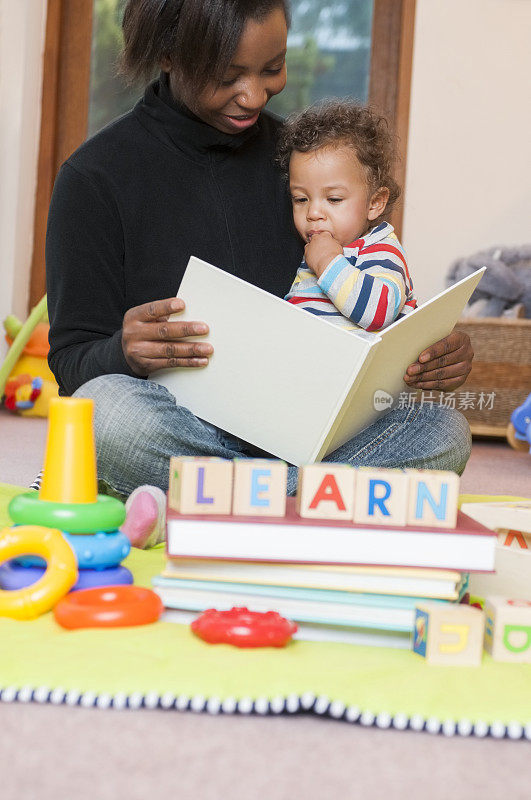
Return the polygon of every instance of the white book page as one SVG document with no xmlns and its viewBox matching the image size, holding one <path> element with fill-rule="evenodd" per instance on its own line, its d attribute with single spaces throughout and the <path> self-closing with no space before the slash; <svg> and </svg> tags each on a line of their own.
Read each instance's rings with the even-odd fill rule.
<svg viewBox="0 0 531 800">
<path fill-rule="evenodd" d="M 176 397 L 177 403 L 191 410 L 195 415 L 292 464 L 310 463 L 340 408 L 356 375 L 374 344 L 320 319 L 193 256 L 188 265 L 178 295 L 186 302 L 186 311 L 174 318 L 206 321 L 211 331 L 204 338 L 214 346 L 214 353 L 206 368 L 162 370 L 150 375 L 150 379 L 167 387 Z"/>
<path fill-rule="evenodd" d="M 372 423 L 381 415 L 398 406 L 400 393 L 412 391 L 402 379 L 408 366 L 415 362 L 422 351 L 451 332 L 459 318 L 469 298 L 486 269 L 482 268 L 437 295 L 400 320 L 378 333 L 380 338 L 371 362 L 350 393 L 335 428 L 331 430 L 315 460 L 320 460 Z M 389 399 L 387 408 L 375 407 L 375 397 L 385 399 L 386 394 Z"/>
</svg>

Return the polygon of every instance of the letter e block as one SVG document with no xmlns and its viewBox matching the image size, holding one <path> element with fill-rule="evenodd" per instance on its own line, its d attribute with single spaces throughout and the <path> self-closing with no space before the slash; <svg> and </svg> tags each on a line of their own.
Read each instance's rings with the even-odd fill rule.
<svg viewBox="0 0 531 800">
<path fill-rule="evenodd" d="M 263 459 L 235 459 L 234 466 L 233 515 L 242 515 L 284 517 L 286 508 L 287 474 L 287 464 L 282 461 Z"/>
<path fill-rule="evenodd" d="M 410 482 L 407 524 L 413 526 L 421 526 L 447 528 L 455 528 L 456 524 L 459 487 L 459 477 L 454 472 L 441 470 L 417 470 L 407 469 L 403 471 L 409 475 Z"/>
<path fill-rule="evenodd" d="M 485 648 L 491 655 L 494 660 L 512 662 L 531 663 L 531 600 L 517 599 L 511 599 L 499 596 L 488 596 L 485 603 L 486 624 L 485 633 Z"/>
<path fill-rule="evenodd" d="M 170 508 L 182 514 L 194 514 L 201 515 L 208 514 L 227 515 L 231 513 L 233 472 L 233 461 L 214 457 L 171 457 L 170 462 L 170 474 L 168 498 L 168 503 Z"/>
<path fill-rule="evenodd" d="M 356 471 L 352 466 L 346 464 L 334 465 L 326 463 L 318 463 L 304 466 L 299 469 L 296 503 L 297 512 L 301 517 L 325 519 L 352 520 L 354 499 L 354 486 Z"/>
<path fill-rule="evenodd" d="M 356 470 L 356 481 L 353 519 L 357 523 L 367 523 L 377 525 L 386 525 L 405 526 L 407 519 L 409 477 L 402 469 L 392 469 L 361 467 Z"/>
<path fill-rule="evenodd" d="M 474 607 L 462 604 L 440 603 L 423 603 L 416 606 L 412 646 L 413 651 L 423 657 L 431 664 L 444 665 L 479 666 L 482 658 L 484 627 L 484 615 L 482 611 Z"/>
</svg>

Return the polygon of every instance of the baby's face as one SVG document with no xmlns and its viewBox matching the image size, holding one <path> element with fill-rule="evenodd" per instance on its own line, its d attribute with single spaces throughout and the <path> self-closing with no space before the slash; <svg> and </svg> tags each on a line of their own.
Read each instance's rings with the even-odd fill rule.
<svg viewBox="0 0 531 800">
<path fill-rule="evenodd" d="M 340 245 L 346 246 L 364 234 L 370 226 L 371 216 L 374 220 L 381 212 L 372 213 L 371 198 L 364 169 L 358 160 L 353 149 L 347 146 L 328 147 L 304 153 L 295 151 L 291 155 L 289 171 L 290 186 L 293 208 L 294 222 L 298 232 L 305 242 L 309 242 L 313 234 L 325 231 L 330 232 Z"/>
</svg>

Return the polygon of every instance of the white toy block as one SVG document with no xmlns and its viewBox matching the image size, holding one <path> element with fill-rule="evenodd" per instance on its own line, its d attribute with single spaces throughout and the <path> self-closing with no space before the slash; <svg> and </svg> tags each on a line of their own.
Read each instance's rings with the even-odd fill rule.
<svg viewBox="0 0 531 800">
<path fill-rule="evenodd" d="M 235 459 L 234 464 L 234 475 L 232 513 L 237 515 L 284 517 L 286 509 L 287 473 L 287 465 L 284 461 L 261 459 Z"/>
<path fill-rule="evenodd" d="M 353 467 L 347 464 L 339 464 L 317 463 L 304 466 L 299 469 L 296 502 L 296 508 L 299 515 L 306 518 L 349 520 L 353 519 L 354 490 L 356 471 Z"/>
<path fill-rule="evenodd" d="M 414 652 L 423 657 L 431 664 L 444 665 L 477 666 L 481 664 L 484 630 L 484 615 L 482 611 L 474 607 L 462 604 L 440 603 L 423 603 L 416 606 L 412 645 Z"/>
<path fill-rule="evenodd" d="M 406 526 L 407 516 L 409 477 L 402 469 L 390 469 L 361 467 L 356 470 L 356 479 L 353 520 L 357 523 L 366 523 L 376 525 L 383 525 Z"/>
<path fill-rule="evenodd" d="M 195 514 L 199 515 L 210 514 L 226 515 L 231 514 L 233 473 L 233 461 L 214 457 L 171 457 L 170 462 L 170 474 L 168 498 L 168 503 L 170 508 L 182 514 Z"/>
<path fill-rule="evenodd" d="M 485 648 L 491 655 L 494 660 L 501 661 L 525 663 L 531 663 L 531 600 L 521 599 L 511 599 L 496 595 L 487 597 L 485 603 L 486 624 L 485 633 Z"/>
<path fill-rule="evenodd" d="M 531 534 L 526 533 L 518 530 L 510 529 L 498 529 L 498 543 L 507 547 L 511 547 L 518 550 L 531 550 Z"/>
<path fill-rule="evenodd" d="M 459 488 L 459 478 L 455 472 L 441 470 L 407 469 L 403 471 L 409 476 L 409 495 L 407 525 L 447 528 L 455 528 L 457 519 L 457 512 Z"/>
</svg>

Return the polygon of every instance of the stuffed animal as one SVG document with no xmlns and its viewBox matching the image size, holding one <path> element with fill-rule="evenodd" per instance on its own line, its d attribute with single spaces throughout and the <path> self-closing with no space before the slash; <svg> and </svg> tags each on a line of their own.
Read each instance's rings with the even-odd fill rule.
<svg viewBox="0 0 531 800">
<path fill-rule="evenodd" d="M 531 318 L 531 245 L 523 245 L 519 247 L 494 247 L 455 261 L 450 267 L 447 274 L 447 285 L 449 286 L 467 276 L 477 269 L 486 266 L 486 271 L 478 287 L 473 293 L 463 316 L 474 317 L 487 317 L 510 316 Z"/>
<path fill-rule="evenodd" d="M 7 342 L 10 348 L 4 362 L 0 368 L 0 397 L 8 410 L 20 413 L 25 416 L 47 417 L 50 398 L 58 396 L 58 387 L 53 375 L 48 366 L 47 357 L 49 348 L 48 339 L 49 325 L 42 320 L 47 316 L 46 295 L 32 311 L 27 321 L 23 324 L 11 314 L 4 322 Z"/>
</svg>

